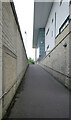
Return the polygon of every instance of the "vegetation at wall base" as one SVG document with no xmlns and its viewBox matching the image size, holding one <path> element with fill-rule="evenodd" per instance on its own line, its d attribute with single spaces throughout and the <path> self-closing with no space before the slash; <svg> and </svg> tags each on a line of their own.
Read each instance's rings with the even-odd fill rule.
<svg viewBox="0 0 71 120">
<path fill-rule="evenodd" d="M 31 58 L 29 58 L 28 61 L 29 64 L 35 64 L 34 60 Z"/>
</svg>

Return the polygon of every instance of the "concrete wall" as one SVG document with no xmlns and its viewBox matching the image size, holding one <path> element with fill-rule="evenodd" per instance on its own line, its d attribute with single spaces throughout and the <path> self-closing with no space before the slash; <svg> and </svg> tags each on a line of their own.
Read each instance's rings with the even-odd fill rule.
<svg viewBox="0 0 71 120">
<path fill-rule="evenodd" d="M 71 33 L 69 36 L 69 75 L 71 78 Z M 71 20 L 71 5 L 70 3 L 69 10 L 70 18 Z M 71 25 L 70 23 L 69 30 L 70 32 L 71 30 Z M 70 107 L 70 112 L 71 110 L 71 105 Z M 71 80 L 71 79 L 70 78 L 70 80 Z M 71 82 L 70 83 L 71 85 Z M 70 97 L 70 99 L 71 99 L 71 98 Z M 71 118 L 71 115 L 70 116 Z"/>
<path fill-rule="evenodd" d="M 0 96 L 2 96 L 2 3 L 0 1 Z M 2 100 L 0 100 L 0 118 L 2 118 Z"/>
<path fill-rule="evenodd" d="M 1 53 L 0 56 L 0 67 L 1 65 L 0 70 L 1 71 L 0 74 L 0 78 L 2 81 L 2 85 L 0 84 L 1 85 L 0 88 L 2 92 L 2 94 L 0 92 L 0 97 L 1 95 L 5 94 L 2 99 L 2 113 L 0 115 L 2 114 L 2 118 L 6 113 L 7 109 L 9 106 L 13 97 L 14 96 L 18 86 L 19 86 L 20 83 L 22 78 L 23 77 L 28 66 L 28 62 L 25 49 L 22 39 L 22 37 L 20 31 L 20 30 L 16 16 L 16 14 L 14 14 L 15 10 L 13 12 L 13 9 L 11 5 L 11 3 L 7 2 L 3 2 L 2 5 L 2 10 L 0 11 L 2 14 L 2 21 L 1 19 L 2 25 L 2 29 L 1 27 L 2 34 L 0 38 L 2 37 L 2 39 L 0 39 L 0 44 L 1 42 L 0 46 L 3 46 L 2 47 L 2 48 L 0 47 L 0 48 L 2 52 L 0 52 Z M 2 72 L 2 76 L 1 77 L 1 72 Z M 0 100 L 0 104 L 1 106 L 1 102 Z"/>
<path fill-rule="evenodd" d="M 45 51 L 47 51 L 46 53 L 47 55 L 48 53 L 48 51 L 49 51 L 54 48 L 54 47 L 56 43 L 55 37 L 59 34 L 59 29 L 64 22 L 67 17 L 68 17 L 69 13 L 69 2 L 64 2 L 64 0 L 63 0 L 61 5 L 60 7 L 60 2 L 54 2 L 49 16 L 45 29 Z M 47 47 L 49 44 L 49 49 L 47 50 Z M 49 28 L 49 31 L 47 35 L 46 34 L 48 30 Z M 55 18 L 55 12 L 56 14 L 56 21 Z M 53 23 L 52 21 L 53 18 Z"/>
<path fill-rule="evenodd" d="M 41 61 L 40 65 L 46 69 L 47 69 L 47 71 L 51 73 L 53 76 L 57 78 L 57 80 L 58 80 L 66 86 L 69 87 L 71 87 L 70 84 L 70 78 L 71 80 L 70 75 L 71 74 L 70 67 L 69 54 L 71 54 L 71 52 L 69 51 L 71 39 L 70 36 L 71 38 L 71 31 L 70 33 L 71 28 L 70 30 L 71 22 L 57 38 L 56 41 L 57 44 L 45 58 Z M 63 46 L 65 42 L 66 44 L 67 42 L 67 47 L 65 47 Z"/>
</svg>

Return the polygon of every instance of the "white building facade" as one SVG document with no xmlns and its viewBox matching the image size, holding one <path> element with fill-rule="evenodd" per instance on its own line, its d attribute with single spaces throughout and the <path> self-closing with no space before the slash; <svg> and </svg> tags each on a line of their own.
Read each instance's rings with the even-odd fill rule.
<svg viewBox="0 0 71 120">
<path fill-rule="evenodd" d="M 47 23 L 45 27 L 45 50 L 47 55 L 55 46 L 56 44 L 56 38 L 63 30 L 67 25 L 68 23 L 69 25 L 69 8 L 70 2 L 64 2 L 64 0 L 60 0 L 60 2 L 53 2 L 53 4 L 48 18 Z"/>
</svg>

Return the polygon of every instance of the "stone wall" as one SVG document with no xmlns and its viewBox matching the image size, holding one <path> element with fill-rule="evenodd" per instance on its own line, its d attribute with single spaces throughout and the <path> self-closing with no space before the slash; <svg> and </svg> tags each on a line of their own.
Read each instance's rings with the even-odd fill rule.
<svg viewBox="0 0 71 120">
<path fill-rule="evenodd" d="M 69 50 L 70 46 L 69 43 L 71 40 L 70 38 L 71 34 L 70 28 L 71 24 L 71 21 L 70 23 L 63 31 L 57 38 L 56 41 L 56 45 L 46 57 L 41 61 L 40 65 L 43 67 L 50 73 L 58 80 L 63 84 L 69 88 L 71 87 L 70 84 L 70 78 L 71 80 L 70 76 L 70 72 L 69 68 L 70 70 L 69 65 L 70 67 L 69 59 L 69 55 L 71 52 Z M 67 47 L 62 46 L 66 43 L 67 43 Z"/>
<path fill-rule="evenodd" d="M 9 2 L 4 2 L 0 3 L 2 4 L 2 10 L 0 11 L 2 15 L 2 21 L 1 19 L 2 24 L 2 28 L 0 24 L 0 26 L 2 33 L 2 35 L 0 32 L 0 50 L 1 48 L 0 53 L 0 67 L 1 65 L 0 70 L 1 71 L 0 74 L 0 83 L 2 79 L 2 84 L 0 84 L 0 90 L 2 91 L 2 95 L 0 92 L 0 96 L 4 95 L 3 96 L 2 98 L 0 101 L 0 105 L 1 105 L 1 101 L 2 99 L 2 105 L 1 107 L 2 109 L 0 116 L 2 113 L 2 118 L 5 115 L 8 108 L 12 100 L 12 98 L 13 98 L 20 83 L 22 78 L 24 75 L 28 66 L 28 62 L 25 49 L 23 42 L 23 41 L 19 25 L 18 21 L 14 7 L 14 4 L 13 4 Z M 1 72 L 2 72 L 2 76 L 1 77 Z M 2 36 L 2 40 L 1 38 Z"/>
</svg>

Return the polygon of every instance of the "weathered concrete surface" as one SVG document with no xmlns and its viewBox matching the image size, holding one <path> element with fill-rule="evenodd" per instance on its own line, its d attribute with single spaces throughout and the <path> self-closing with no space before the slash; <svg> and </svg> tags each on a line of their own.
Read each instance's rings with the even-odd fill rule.
<svg viewBox="0 0 71 120">
<path fill-rule="evenodd" d="M 1 97 L 0 102 L 0 119 L 3 118 L 6 113 L 7 110 L 13 98 L 20 83 L 22 78 L 24 75 L 28 66 L 28 61 L 25 48 L 23 41 L 23 40 L 20 28 L 17 17 L 13 2 L 0 2 L 0 99 Z"/>
<path fill-rule="evenodd" d="M 2 11 L 1 13 L 2 9 L 2 3 L 0 1 L 0 96 L 2 96 Z M 2 100 L 0 100 L 0 118 L 2 118 Z"/>
<path fill-rule="evenodd" d="M 30 65 L 26 74 L 26 75 L 21 84 L 15 99 L 15 103 L 12 109 L 11 110 L 9 117 L 10 118 L 68 118 L 69 116 L 69 93 L 68 89 L 67 89 L 51 76 L 48 72 L 43 69 L 38 65 Z"/>
</svg>

